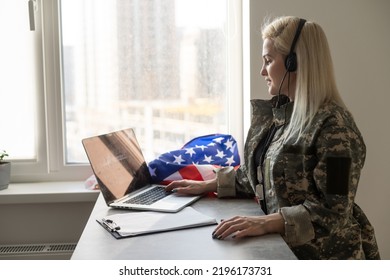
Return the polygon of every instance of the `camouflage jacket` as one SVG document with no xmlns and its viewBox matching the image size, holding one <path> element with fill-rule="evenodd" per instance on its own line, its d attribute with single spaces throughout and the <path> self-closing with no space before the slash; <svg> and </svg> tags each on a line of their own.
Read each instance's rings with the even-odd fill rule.
<svg viewBox="0 0 390 280">
<path fill-rule="evenodd" d="M 263 200 L 263 211 L 267 213 L 280 212 L 285 220 L 285 228 L 284 239 L 299 259 L 380 259 L 373 228 L 364 213 L 354 202 L 361 170 L 364 164 L 366 149 L 361 135 L 348 111 L 333 103 L 323 104 L 311 124 L 296 142 L 281 142 L 292 112 L 293 103 L 289 103 L 278 109 L 273 108 L 274 100 L 252 100 L 253 112 L 251 126 L 248 132 L 244 154 L 244 162 L 236 172 L 230 168 L 223 168 L 217 171 L 218 189 L 218 196 L 257 197 Z M 256 147 L 267 135 L 273 122 L 276 127 L 276 131 L 259 172 L 254 160 Z"/>
</svg>

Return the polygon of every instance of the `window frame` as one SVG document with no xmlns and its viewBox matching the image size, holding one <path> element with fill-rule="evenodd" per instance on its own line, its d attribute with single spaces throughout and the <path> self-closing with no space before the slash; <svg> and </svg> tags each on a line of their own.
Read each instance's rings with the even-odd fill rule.
<svg viewBox="0 0 390 280">
<path fill-rule="evenodd" d="M 42 82 L 41 90 L 42 94 L 38 98 L 38 122 L 37 127 L 38 133 L 37 161 L 13 161 L 11 182 L 58 181 L 84 181 L 93 173 L 89 164 L 66 164 L 64 152 L 65 147 L 64 138 L 64 101 L 62 92 L 63 86 L 61 56 L 60 0 L 40 0 L 36 2 L 39 6 L 35 14 L 37 36 L 41 36 L 42 52 L 38 54 L 38 59 L 43 64 L 36 66 L 42 69 L 40 78 Z M 242 71 L 243 67 L 242 48 L 242 0 L 228 0 L 228 7 L 227 12 L 230 19 L 227 23 L 225 33 L 227 37 L 227 63 L 228 67 L 227 76 L 227 93 L 230 97 L 228 104 L 228 125 L 229 131 L 237 140 L 241 155 L 243 148 L 243 84 Z"/>
</svg>

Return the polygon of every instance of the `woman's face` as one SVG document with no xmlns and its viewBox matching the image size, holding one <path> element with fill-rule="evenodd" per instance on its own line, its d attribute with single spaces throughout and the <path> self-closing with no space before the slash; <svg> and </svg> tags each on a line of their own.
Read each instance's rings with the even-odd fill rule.
<svg viewBox="0 0 390 280">
<path fill-rule="evenodd" d="M 278 95 L 280 86 L 284 76 L 287 70 L 286 70 L 284 62 L 285 59 L 283 55 L 275 50 L 272 39 L 265 39 L 263 45 L 263 65 L 261 69 L 261 75 L 264 77 L 268 87 L 268 91 L 270 95 Z M 280 90 L 281 94 L 288 95 L 292 101 L 295 90 L 295 85 L 296 73 L 290 73 L 290 82 L 288 82 L 288 73 L 285 79 Z"/>
</svg>

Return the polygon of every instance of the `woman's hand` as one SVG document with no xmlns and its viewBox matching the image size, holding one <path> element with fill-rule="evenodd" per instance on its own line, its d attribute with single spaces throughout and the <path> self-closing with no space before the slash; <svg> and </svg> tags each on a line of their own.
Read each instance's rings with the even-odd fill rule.
<svg viewBox="0 0 390 280">
<path fill-rule="evenodd" d="M 175 192 L 179 194 L 192 195 L 198 195 L 203 194 L 208 192 L 212 192 L 217 190 L 217 186 L 216 179 L 212 179 L 210 180 L 204 181 L 186 180 L 182 180 L 174 181 L 168 185 L 166 187 L 166 191 L 170 191 Z"/>
<path fill-rule="evenodd" d="M 231 235 L 234 238 L 241 238 L 247 236 L 259 236 L 264 235 L 270 233 L 284 233 L 284 219 L 280 213 L 269 214 L 271 215 L 257 216 L 248 216 L 250 217 L 237 216 L 227 220 L 222 221 L 217 227 L 213 233 L 211 237 L 218 239 L 223 239 Z"/>
</svg>

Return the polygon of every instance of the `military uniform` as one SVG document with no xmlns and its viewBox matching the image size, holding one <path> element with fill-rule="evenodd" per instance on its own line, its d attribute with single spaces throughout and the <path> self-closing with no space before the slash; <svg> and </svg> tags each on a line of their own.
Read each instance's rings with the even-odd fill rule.
<svg viewBox="0 0 390 280">
<path fill-rule="evenodd" d="M 349 112 L 332 102 L 325 103 L 298 140 L 283 140 L 292 113 L 293 103 L 287 103 L 279 108 L 275 108 L 276 97 L 270 100 L 252 100 L 253 113 L 251 126 L 248 132 L 244 155 L 244 162 L 236 172 L 231 168 L 225 167 L 217 171 L 218 197 L 258 197 L 264 212 L 269 214 L 280 211 L 285 221 L 285 232 L 282 236 L 299 259 L 380 259 L 373 228 L 364 213 L 354 202 L 361 170 L 364 164 L 366 151 L 364 141 Z M 258 147 L 266 144 L 267 136 L 271 140 L 263 154 L 263 159 L 259 161 Z"/>
</svg>

